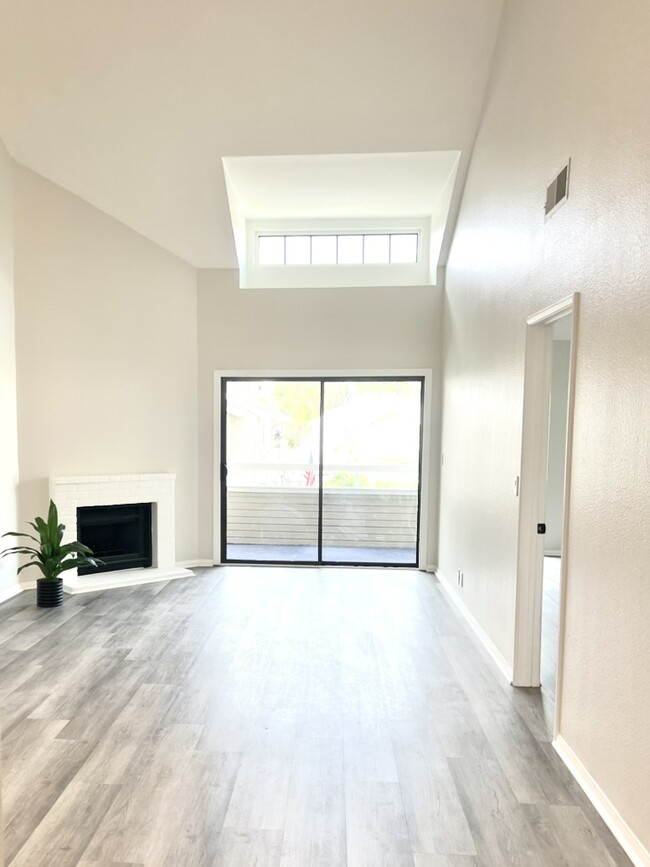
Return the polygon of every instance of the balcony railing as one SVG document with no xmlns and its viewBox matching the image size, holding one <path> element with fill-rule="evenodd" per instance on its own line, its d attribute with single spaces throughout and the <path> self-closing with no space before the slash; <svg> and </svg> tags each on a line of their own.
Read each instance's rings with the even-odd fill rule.
<svg viewBox="0 0 650 867">
<path fill-rule="evenodd" d="M 229 469 L 227 506 L 228 520 L 228 542 L 232 544 L 314 545 L 318 531 L 318 486 L 309 484 L 307 474 L 315 470 L 310 464 L 239 464 Z M 393 467 L 336 465 L 327 467 L 323 492 L 323 546 L 389 548 L 414 548 L 416 543 L 418 494 L 415 487 L 327 487 L 327 480 L 340 473 L 363 475 L 367 484 L 399 484 L 413 478 L 413 469 L 409 467 Z M 264 478 L 269 484 L 235 484 L 245 478 Z"/>
</svg>

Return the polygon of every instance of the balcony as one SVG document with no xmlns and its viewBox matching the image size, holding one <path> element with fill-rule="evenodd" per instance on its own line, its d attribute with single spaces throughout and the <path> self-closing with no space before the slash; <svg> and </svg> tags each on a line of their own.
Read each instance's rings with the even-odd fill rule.
<svg viewBox="0 0 650 867">
<path fill-rule="evenodd" d="M 292 465 L 284 469 L 284 484 L 268 485 L 227 485 L 227 560 L 316 562 L 318 558 L 319 493 L 316 479 L 309 475 L 314 471 L 307 465 Z M 418 489 L 370 487 L 328 487 L 328 478 L 339 477 L 347 467 L 329 467 L 324 479 L 323 508 L 322 560 L 326 562 L 416 565 L 417 560 Z M 371 485 L 374 473 L 386 484 L 387 467 L 363 467 Z M 258 470 L 268 483 L 269 466 L 246 467 L 250 473 Z M 232 475 L 240 475 L 244 467 L 238 467 Z M 275 475 L 282 471 L 276 465 L 272 469 Z M 400 473 L 400 468 L 393 468 L 394 477 Z"/>
</svg>

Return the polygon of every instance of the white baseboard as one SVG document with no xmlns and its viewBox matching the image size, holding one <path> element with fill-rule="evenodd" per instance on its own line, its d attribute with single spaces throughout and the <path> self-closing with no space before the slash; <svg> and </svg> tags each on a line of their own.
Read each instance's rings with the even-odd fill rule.
<svg viewBox="0 0 650 867">
<path fill-rule="evenodd" d="M 98 591 L 172 580 L 193 577 L 195 576 L 190 570 L 177 566 L 168 568 L 147 568 L 123 570 L 79 577 L 77 576 L 65 579 L 63 585 L 64 592 L 74 595 L 82 593 Z"/>
<path fill-rule="evenodd" d="M 434 573 L 434 575 L 437 571 L 437 566 L 429 564 L 424 567 L 424 571 L 428 573 Z"/>
<path fill-rule="evenodd" d="M 508 682 L 512 684 L 513 674 L 513 667 L 505 658 L 490 638 L 463 601 L 453 590 L 450 581 L 436 568 L 435 573 L 447 597 L 468 623 L 476 636 Z"/>
<path fill-rule="evenodd" d="M 204 559 L 197 559 L 195 560 L 191 560 L 178 562 L 177 565 L 178 567 L 190 569 L 195 568 L 210 568 L 215 565 L 212 560 Z"/>
<path fill-rule="evenodd" d="M 618 811 L 562 736 L 558 735 L 553 742 L 553 747 L 583 790 L 632 862 L 637 867 L 650 867 L 650 852 L 639 839 L 625 821 Z"/>
<path fill-rule="evenodd" d="M 0 604 L 12 598 L 22 592 L 25 588 L 20 583 L 16 583 L 0 591 Z"/>
</svg>

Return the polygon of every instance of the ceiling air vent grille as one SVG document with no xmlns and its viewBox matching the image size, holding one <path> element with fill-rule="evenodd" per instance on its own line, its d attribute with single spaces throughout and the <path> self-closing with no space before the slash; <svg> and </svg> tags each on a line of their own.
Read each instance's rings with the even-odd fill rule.
<svg viewBox="0 0 650 867">
<path fill-rule="evenodd" d="M 547 218 L 562 204 L 567 200 L 568 196 L 570 160 L 562 169 L 547 188 L 545 208 L 545 215 Z"/>
</svg>

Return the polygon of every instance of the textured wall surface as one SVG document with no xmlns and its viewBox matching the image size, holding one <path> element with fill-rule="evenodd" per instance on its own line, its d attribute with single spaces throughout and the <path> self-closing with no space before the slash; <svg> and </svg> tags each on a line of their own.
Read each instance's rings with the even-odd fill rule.
<svg viewBox="0 0 650 867">
<path fill-rule="evenodd" d="M 16 369 L 14 327 L 14 269 L 13 246 L 13 164 L 0 141 L 0 534 L 17 529 L 17 496 L 18 474 L 17 420 Z M 17 584 L 16 565 L 14 558 L 0 559 L 0 599 Z M 2 540 L 0 548 L 4 548 L 6 540 Z"/>
<path fill-rule="evenodd" d="M 573 479 L 569 538 L 564 548 L 568 561 L 566 640 L 561 734 L 644 844 L 650 847 L 650 684 L 650 541 L 649 536 L 650 238 L 650 63 L 650 6 L 643 0 L 618 4 L 602 0 L 547 1 L 509 0 L 447 275 L 443 433 L 444 467 L 441 484 L 440 567 L 447 576 L 465 569 L 464 601 L 508 660 L 513 654 L 517 505 L 513 485 L 520 459 L 525 317 L 576 291 L 583 294 L 578 343 Z M 542 211 L 545 187 L 569 156 L 573 159 L 569 202 L 545 223 Z"/>
<path fill-rule="evenodd" d="M 0 141 L 0 445 L 0 534 L 17 528 L 17 495 L 18 473 L 16 372 L 14 326 L 13 207 L 13 164 Z M 16 564 L 14 557 L 0 560 L 0 600 L 17 585 Z M 2 807 L 2 765 L 0 760 L 0 867 L 4 864 L 4 841 Z"/>
<path fill-rule="evenodd" d="M 428 538 L 430 558 L 436 551 L 439 448 L 439 369 L 442 292 L 432 287 L 346 289 L 240 290 L 237 271 L 203 270 L 199 272 L 199 491 L 200 557 L 212 558 L 213 422 L 213 379 L 215 370 L 330 370 L 433 368 L 433 409 L 431 448 L 431 489 Z"/>
<path fill-rule="evenodd" d="M 180 561 L 196 557 L 196 271 L 111 218 L 26 169 L 19 169 L 16 176 L 15 266 L 20 460 L 20 512 L 24 521 L 47 508 L 48 476 L 176 472 L 177 556 Z"/>
</svg>

